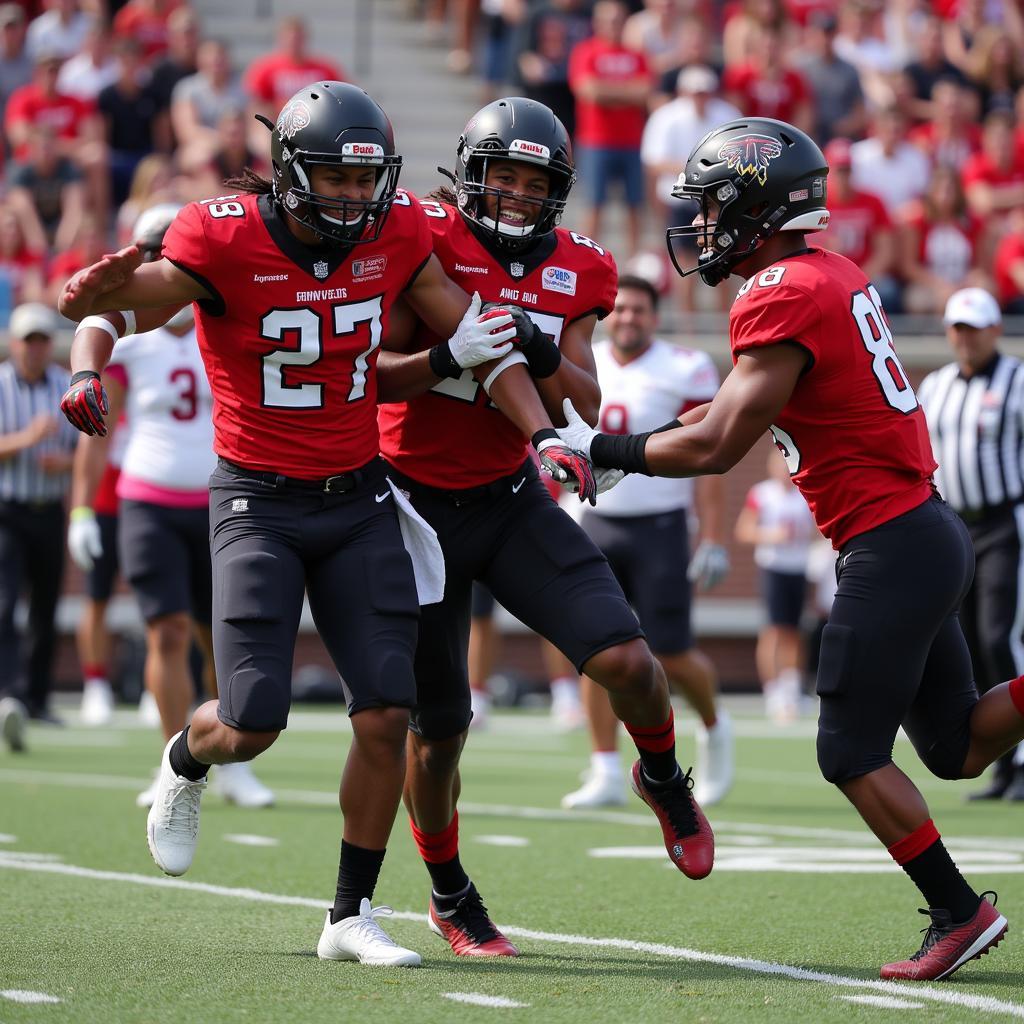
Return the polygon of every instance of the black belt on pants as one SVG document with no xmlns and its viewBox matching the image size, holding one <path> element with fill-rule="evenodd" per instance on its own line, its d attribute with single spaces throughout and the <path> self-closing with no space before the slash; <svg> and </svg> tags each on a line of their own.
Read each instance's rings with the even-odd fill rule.
<svg viewBox="0 0 1024 1024">
<path fill-rule="evenodd" d="M 337 494 L 347 493 L 355 489 L 368 475 L 368 469 L 375 463 L 376 459 L 357 469 L 323 478 L 312 480 L 291 477 L 280 474 L 252 469 L 236 464 L 220 456 L 217 463 L 232 475 L 242 478 L 256 480 L 276 488 L 284 487 L 310 491 Z"/>
<path fill-rule="evenodd" d="M 524 475 L 528 478 L 536 473 L 531 460 L 527 459 L 519 469 L 512 474 L 501 477 L 486 484 L 460 489 L 446 489 L 423 483 L 408 477 L 389 465 L 389 474 L 400 486 L 409 491 L 421 490 L 443 496 L 457 506 L 483 501 L 507 493 Z"/>
</svg>

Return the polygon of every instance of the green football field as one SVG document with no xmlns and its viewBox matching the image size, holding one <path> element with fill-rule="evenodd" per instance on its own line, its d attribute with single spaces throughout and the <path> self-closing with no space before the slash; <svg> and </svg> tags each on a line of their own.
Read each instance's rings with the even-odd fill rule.
<svg viewBox="0 0 1024 1024">
<path fill-rule="evenodd" d="M 637 799 L 612 812 L 562 812 L 558 798 L 578 785 L 587 752 L 583 734 L 560 735 L 542 713 L 498 714 L 487 731 L 472 736 L 463 762 L 462 857 L 496 920 L 522 949 L 519 959 L 459 960 L 424 924 L 429 883 L 401 814 L 374 900 L 396 910 L 385 926 L 396 940 L 423 953 L 421 969 L 383 969 L 317 960 L 314 949 L 335 887 L 340 826 L 335 791 L 350 734 L 340 710 L 295 711 L 290 728 L 255 767 L 279 798 L 271 810 L 242 811 L 206 794 L 196 863 L 183 879 L 166 879 L 148 857 L 144 813 L 133 804 L 159 758 L 159 739 L 124 710 L 112 728 L 32 730 L 30 752 L 17 756 L 0 749 L 0 1024 L 85 1022 L 375 1022 L 550 1021 L 554 1022 L 969 1021 L 1024 1018 L 1024 958 L 1018 925 L 1024 922 L 1024 806 L 967 805 L 962 797 L 975 783 L 946 784 L 926 776 L 902 740 L 896 756 L 922 786 L 948 845 L 977 890 L 995 889 L 1011 930 L 999 948 L 943 983 L 920 986 L 879 982 L 878 966 L 917 949 L 920 897 L 839 796 L 816 775 L 812 720 L 779 729 L 758 718 L 753 702 L 731 702 L 737 727 L 738 779 L 731 797 L 710 812 L 719 845 L 714 873 L 701 883 L 688 880 L 669 865 L 654 818 Z M 681 762 L 688 765 L 690 721 L 680 722 Z"/>
</svg>

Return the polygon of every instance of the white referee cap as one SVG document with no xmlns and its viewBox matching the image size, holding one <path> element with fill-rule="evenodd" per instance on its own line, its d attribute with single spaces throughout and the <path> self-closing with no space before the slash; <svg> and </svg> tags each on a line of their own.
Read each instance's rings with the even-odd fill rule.
<svg viewBox="0 0 1024 1024">
<path fill-rule="evenodd" d="M 945 325 L 965 324 L 978 329 L 984 329 L 1001 323 L 1001 311 L 996 299 L 987 291 L 978 287 L 970 287 L 956 291 L 949 299 L 945 308 L 943 319 Z"/>
<path fill-rule="evenodd" d="M 39 334 L 51 338 L 56 334 L 58 321 L 56 313 L 49 307 L 41 303 L 35 302 L 28 302 L 17 306 L 11 313 L 8 329 L 10 336 L 22 340 L 34 334 Z"/>
</svg>

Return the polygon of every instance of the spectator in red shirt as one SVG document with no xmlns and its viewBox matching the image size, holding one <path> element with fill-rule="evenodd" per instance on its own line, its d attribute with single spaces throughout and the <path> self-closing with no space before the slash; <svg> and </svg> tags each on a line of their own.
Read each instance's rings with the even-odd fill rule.
<svg viewBox="0 0 1024 1024">
<path fill-rule="evenodd" d="M 948 79 L 940 79 L 932 88 L 932 115 L 930 120 L 912 129 L 908 136 L 910 142 L 918 146 L 930 159 L 933 166 L 945 166 L 960 170 L 968 159 L 980 146 L 980 129 L 971 121 L 972 95 L 957 83 Z"/>
<path fill-rule="evenodd" d="M 750 62 L 725 68 L 722 83 L 726 98 L 747 116 L 773 118 L 791 123 L 805 131 L 811 131 L 813 116 L 807 87 L 803 76 L 793 69 L 786 67 L 783 53 L 782 34 L 777 30 L 765 30 L 752 42 Z"/>
<path fill-rule="evenodd" d="M 968 205 L 974 215 L 980 218 L 987 218 L 1024 204 L 1024 166 L 1016 159 L 1014 130 L 1015 120 L 1011 111 L 997 109 L 988 114 L 984 123 L 981 151 L 968 159 L 961 172 Z"/>
<path fill-rule="evenodd" d="M 1011 212 L 1009 219 L 1009 229 L 1000 242 L 996 250 L 994 261 L 994 274 L 999 298 L 1004 312 L 1009 315 L 1024 315 L 1024 207 L 1019 207 Z"/>
<path fill-rule="evenodd" d="M 254 61 L 246 72 L 243 84 L 255 103 L 258 111 L 274 120 L 285 102 L 300 89 L 314 81 L 321 80 L 347 81 L 347 76 L 341 67 L 326 58 L 313 55 L 307 51 L 307 31 L 305 21 L 300 17 L 286 17 L 279 24 L 277 34 L 277 49 Z"/>
<path fill-rule="evenodd" d="M 644 185 L 640 148 L 646 116 L 647 99 L 653 84 L 644 54 L 626 48 L 621 41 L 629 8 L 619 0 L 598 0 L 593 11 L 594 36 L 576 45 L 569 58 L 569 83 L 576 99 L 577 168 L 581 183 L 588 187 L 590 208 L 584 222 L 585 233 L 595 238 L 599 237 L 601 213 L 607 199 L 608 185 L 618 181 L 623 187 L 627 209 L 627 256 L 633 256 L 639 249 Z"/>
<path fill-rule="evenodd" d="M 32 82 L 12 92 L 6 109 L 4 125 L 7 138 L 17 160 L 25 160 L 30 154 L 29 138 L 35 129 L 47 129 L 56 136 L 58 153 L 69 158 L 85 175 L 88 202 L 97 215 L 105 217 L 109 208 L 109 188 L 107 151 L 102 139 L 102 125 L 93 106 L 75 97 L 60 93 L 56 84 L 62 62 L 61 58 L 44 52 L 37 59 Z"/>
<path fill-rule="evenodd" d="M 824 153 L 830 169 L 828 181 L 828 208 L 831 215 L 829 227 L 817 236 L 816 244 L 841 254 L 858 264 L 879 291 L 883 306 L 890 313 L 900 311 L 900 287 L 893 274 L 896 252 L 896 241 L 894 227 L 884 204 L 876 195 L 856 190 L 851 183 L 851 142 L 847 139 L 839 138 L 831 141 L 825 148 Z"/>
<path fill-rule="evenodd" d="M 922 199 L 909 204 L 901 213 L 900 266 L 907 282 L 903 304 L 908 313 L 939 314 L 953 291 L 982 282 L 973 270 L 980 226 L 970 213 L 961 187 L 959 174 L 952 167 L 939 165 L 934 169 L 928 188 Z"/>
<path fill-rule="evenodd" d="M 113 25 L 115 35 L 134 38 L 141 46 L 143 59 L 149 61 L 163 53 L 168 47 L 168 20 L 172 12 L 180 6 L 182 0 L 129 0 L 115 15 Z"/>
</svg>

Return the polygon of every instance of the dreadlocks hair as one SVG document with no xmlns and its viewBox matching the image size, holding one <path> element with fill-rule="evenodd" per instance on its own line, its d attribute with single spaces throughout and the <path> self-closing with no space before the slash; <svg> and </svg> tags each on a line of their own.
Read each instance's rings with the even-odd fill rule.
<svg viewBox="0 0 1024 1024">
<path fill-rule="evenodd" d="M 447 204 L 452 206 L 456 206 L 456 195 L 453 189 L 450 185 L 440 185 L 429 193 L 426 197 L 427 199 Z"/>
<path fill-rule="evenodd" d="M 271 194 L 273 190 L 272 182 L 247 166 L 240 175 L 226 178 L 223 183 L 226 187 L 251 194 Z"/>
</svg>

